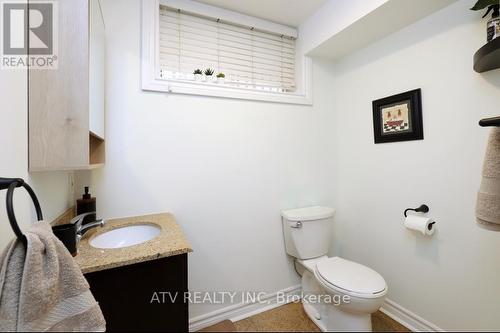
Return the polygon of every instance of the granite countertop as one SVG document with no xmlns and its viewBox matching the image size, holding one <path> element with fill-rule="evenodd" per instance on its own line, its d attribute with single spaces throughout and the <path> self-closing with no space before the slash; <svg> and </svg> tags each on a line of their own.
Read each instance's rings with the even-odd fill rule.
<svg viewBox="0 0 500 333">
<path fill-rule="evenodd" d="M 141 216 L 112 219 L 106 220 L 106 224 L 103 228 L 97 227 L 87 232 L 78 244 L 78 254 L 75 259 L 84 274 L 133 264 L 192 252 L 191 246 L 185 237 L 180 227 L 176 222 L 172 214 L 166 213 Z M 115 249 L 100 249 L 90 246 L 89 242 L 94 236 L 103 233 L 103 232 L 134 224 L 150 224 L 159 226 L 161 230 L 160 234 L 155 238 L 144 243 L 127 247 Z"/>
</svg>

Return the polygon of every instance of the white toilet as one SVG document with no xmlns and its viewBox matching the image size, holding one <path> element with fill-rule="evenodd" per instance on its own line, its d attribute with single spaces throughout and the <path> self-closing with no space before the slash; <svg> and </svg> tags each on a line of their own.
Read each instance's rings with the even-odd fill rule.
<svg viewBox="0 0 500 333">
<path fill-rule="evenodd" d="M 282 217 L 286 251 L 291 256 L 296 258 L 296 269 L 302 275 L 303 305 L 306 313 L 317 326 L 323 331 L 372 331 L 370 314 L 378 310 L 383 303 L 388 289 L 385 281 L 382 276 L 372 269 L 357 263 L 337 257 L 330 258 L 326 256 L 331 243 L 332 226 L 334 209 L 326 207 L 316 206 L 282 211 Z"/>
</svg>

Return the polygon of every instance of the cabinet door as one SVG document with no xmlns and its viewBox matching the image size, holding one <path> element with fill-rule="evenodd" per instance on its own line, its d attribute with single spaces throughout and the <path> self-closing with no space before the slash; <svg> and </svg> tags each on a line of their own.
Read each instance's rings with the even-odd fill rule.
<svg viewBox="0 0 500 333">
<path fill-rule="evenodd" d="M 188 291 L 188 271 L 187 254 L 180 255 L 158 259 L 86 274 L 84 274 L 90 286 L 91 291 L 100 306 L 106 321 L 106 332 L 189 332 L 189 303 L 183 299 Z M 168 294 L 165 294 L 165 302 L 155 302 L 151 300 L 155 292 L 169 292 L 173 297 L 177 296 L 173 302 L 169 302 Z"/>
<path fill-rule="evenodd" d="M 90 0 L 90 73 L 89 89 L 90 97 L 90 111 L 89 115 L 90 119 L 90 132 L 99 138 L 104 139 L 105 117 L 104 84 L 105 72 L 105 27 L 99 0 Z"/>
<path fill-rule="evenodd" d="M 28 73 L 29 97 L 29 165 L 31 171 L 56 170 L 86 168 L 89 164 L 89 70 L 88 21 L 89 11 L 88 0 L 74 0 L 70 1 L 58 1 L 58 69 L 29 69 Z"/>
</svg>

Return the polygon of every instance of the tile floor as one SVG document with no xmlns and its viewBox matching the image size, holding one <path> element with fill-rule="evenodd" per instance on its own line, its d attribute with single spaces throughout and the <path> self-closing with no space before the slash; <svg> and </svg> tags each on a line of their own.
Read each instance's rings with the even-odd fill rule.
<svg viewBox="0 0 500 333">
<path fill-rule="evenodd" d="M 319 332 L 318 327 L 308 318 L 303 309 L 301 303 L 291 303 L 256 315 L 234 323 L 237 331 L 241 332 L 248 331 L 263 331 L 267 332 L 272 331 L 308 331 Z M 372 315 L 372 321 L 373 331 L 380 332 L 409 332 L 409 330 L 386 315 L 379 311 Z"/>
</svg>

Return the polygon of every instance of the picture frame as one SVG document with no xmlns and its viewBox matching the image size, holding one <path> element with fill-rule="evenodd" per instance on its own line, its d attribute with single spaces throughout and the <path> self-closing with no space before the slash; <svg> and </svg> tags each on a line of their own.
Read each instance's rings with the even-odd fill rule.
<svg viewBox="0 0 500 333">
<path fill-rule="evenodd" d="M 374 144 L 417 140 L 424 140 L 423 131 L 422 111 L 421 94 L 421 88 L 413 90 L 376 100 L 372 102 L 373 112 Z"/>
</svg>

